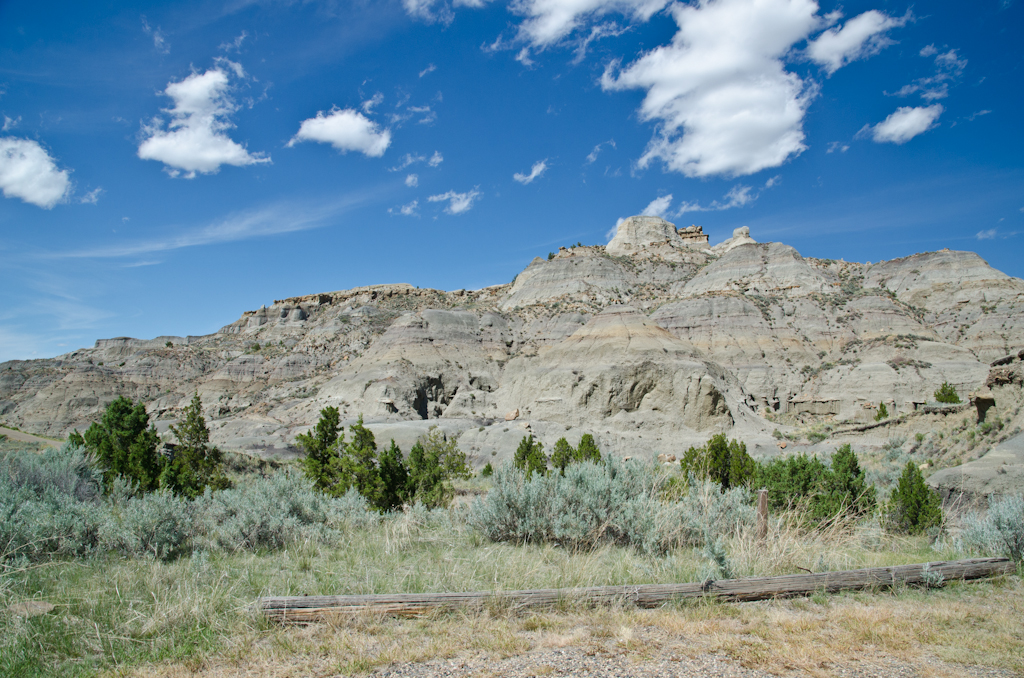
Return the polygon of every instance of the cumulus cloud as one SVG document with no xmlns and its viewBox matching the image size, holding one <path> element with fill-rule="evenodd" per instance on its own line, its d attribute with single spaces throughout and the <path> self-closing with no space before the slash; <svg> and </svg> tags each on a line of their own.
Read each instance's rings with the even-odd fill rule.
<svg viewBox="0 0 1024 678">
<path fill-rule="evenodd" d="M 418 174 L 412 173 L 406 176 L 405 185 L 409 187 L 414 187 L 418 186 Z"/>
<path fill-rule="evenodd" d="M 641 169 L 660 158 L 668 169 L 692 177 L 747 175 L 780 164 L 805 150 L 802 120 L 815 91 L 796 75 L 785 70 L 782 59 L 795 43 L 807 37 L 820 21 L 815 0 L 706 0 L 695 6 L 676 4 L 670 10 L 679 29 L 670 45 L 655 48 L 617 74 L 617 63 L 606 69 L 601 81 L 604 90 L 647 89 L 640 111 L 641 120 L 658 122 L 658 131 L 638 163 Z"/>
<path fill-rule="evenodd" d="M 944 109 L 939 103 L 926 107 L 901 107 L 882 122 L 874 126 L 867 126 L 859 132 L 857 136 L 865 136 L 870 135 L 875 142 L 882 143 L 890 142 L 900 145 L 933 128 Z"/>
<path fill-rule="evenodd" d="M 850 146 L 843 142 L 837 141 L 830 142 L 826 150 L 827 155 L 838 151 L 839 152 L 844 153 L 849 150 Z"/>
<path fill-rule="evenodd" d="M 142 126 L 144 139 L 138 149 L 138 158 L 163 162 L 172 176 L 179 176 L 183 170 L 185 178 L 194 178 L 197 172 L 206 174 L 218 172 L 221 165 L 243 166 L 270 162 L 270 158 L 261 153 L 251 154 L 242 146 L 228 137 L 225 131 L 234 127 L 228 117 L 238 109 L 228 94 L 229 84 L 228 74 L 219 67 L 201 74 L 195 73 L 181 81 L 169 83 L 163 94 L 174 100 L 174 107 L 163 111 L 171 117 L 166 126 L 162 118 L 155 118 L 150 124 Z"/>
<path fill-rule="evenodd" d="M 21 117 L 14 119 L 4 115 L 4 120 L 1 131 L 6 132 L 15 128 L 21 121 Z"/>
<path fill-rule="evenodd" d="M 841 27 L 834 27 L 825 31 L 817 38 L 809 43 L 807 53 L 810 59 L 820 65 L 830 75 L 848 63 L 874 55 L 894 42 L 885 35 L 890 29 L 903 26 L 912 17 L 909 13 L 901 18 L 894 18 L 876 10 L 869 10 L 849 20 Z"/>
<path fill-rule="evenodd" d="M 652 200 L 641 213 L 642 216 L 652 216 L 665 217 L 671 205 L 673 198 L 672 193 Z"/>
<path fill-rule="evenodd" d="M 68 170 L 60 170 L 53 159 L 39 143 L 33 140 L 11 137 L 2 137 L 0 141 L 0 188 L 6 198 L 16 198 L 45 209 L 50 209 L 64 200 L 69 193 L 71 186 Z"/>
<path fill-rule="evenodd" d="M 478 190 L 474 189 L 464 193 L 458 193 L 454 191 L 449 191 L 445 193 L 428 197 L 428 202 L 441 202 L 448 201 L 449 204 L 444 211 L 449 214 L 455 215 L 463 213 L 470 209 L 475 201 L 481 194 Z"/>
<path fill-rule="evenodd" d="M 536 179 L 543 175 L 547 168 L 546 159 L 537 162 L 533 165 L 530 174 L 515 173 L 512 178 L 519 183 L 526 185 L 531 183 Z"/>
<path fill-rule="evenodd" d="M 387 129 L 382 129 L 376 124 L 354 109 L 332 109 L 329 113 L 318 112 L 316 117 L 302 121 L 298 132 L 288 143 L 289 148 L 303 141 L 313 141 L 330 144 L 340 152 L 355 151 L 360 152 L 369 157 L 381 157 L 391 143 L 391 132 Z"/>
<path fill-rule="evenodd" d="M 440 165 L 444 160 L 443 156 L 439 151 L 435 151 L 429 160 L 427 164 L 431 167 L 436 167 Z"/>
</svg>

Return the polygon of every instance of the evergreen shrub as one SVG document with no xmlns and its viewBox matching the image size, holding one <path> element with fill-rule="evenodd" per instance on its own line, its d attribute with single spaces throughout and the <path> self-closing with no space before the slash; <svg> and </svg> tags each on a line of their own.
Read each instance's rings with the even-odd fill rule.
<svg viewBox="0 0 1024 678">
<path fill-rule="evenodd" d="M 909 461 L 903 471 L 884 511 L 884 523 L 890 531 L 912 534 L 919 534 L 939 525 L 942 520 L 941 500 L 937 492 L 928 487 L 919 468 L 913 461 Z"/>
</svg>

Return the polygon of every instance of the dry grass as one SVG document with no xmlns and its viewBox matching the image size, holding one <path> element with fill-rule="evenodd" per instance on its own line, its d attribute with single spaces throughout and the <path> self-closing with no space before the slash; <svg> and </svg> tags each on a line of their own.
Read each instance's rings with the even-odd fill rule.
<svg viewBox="0 0 1024 678">
<path fill-rule="evenodd" d="M 911 665 L 930 676 L 957 675 L 961 665 L 980 665 L 1015 672 L 1024 672 L 1024 584 L 1018 576 L 989 582 L 953 585 L 943 590 L 915 590 L 740 604 L 690 604 L 645 611 L 630 608 L 556 611 L 517 616 L 486 611 L 469 615 L 452 613 L 411 621 L 358 616 L 329 624 L 251 630 L 233 637 L 228 648 L 201 662 L 171 663 L 118 673 L 123 676 L 173 678 L 197 675 L 212 678 L 318 676 L 361 674 L 390 665 L 444 658 L 497 660 L 547 648 L 580 647 L 590 652 L 624 654 L 639 662 L 668 654 L 694 657 L 708 653 L 723 654 L 749 667 L 775 674 L 795 672 L 813 676 L 832 676 L 841 667 L 894 662 Z"/>
</svg>

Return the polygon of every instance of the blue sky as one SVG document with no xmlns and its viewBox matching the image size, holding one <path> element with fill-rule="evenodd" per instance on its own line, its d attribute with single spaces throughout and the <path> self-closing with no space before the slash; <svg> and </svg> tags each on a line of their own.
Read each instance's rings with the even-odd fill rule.
<svg viewBox="0 0 1024 678">
<path fill-rule="evenodd" d="M 945 247 L 972 250 L 1009 275 L 1024 276 L 1023 1 L 988 0 L 971 3 L 835 2 L 803 0 L 423 0 L 306 2 L 42 3 L 0 1 L 0 286 L 0 360 L 54 356 L 108 337 L 211 333 L 249 309 L 291 296 L 394 281 L 448 290 L 507 283 L 534 257 L 573 243 L 604 244 L 619 217 L 659 213 L 679 225 L 702 224 L 714 244 L 745 224 L 757 240 L 786 242 L 806 255 L 872 262 Z"/>
</svg>

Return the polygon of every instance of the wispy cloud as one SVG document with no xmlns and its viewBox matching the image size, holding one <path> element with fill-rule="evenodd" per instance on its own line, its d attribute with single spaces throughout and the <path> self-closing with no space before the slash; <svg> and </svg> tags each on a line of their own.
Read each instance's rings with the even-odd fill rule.
<svg viewBox="0 0 1024 678">
<path fill-rule="evenodd" d="M 279 203 L 255 210 L 235 214 L 200 228 L 190 229 L 169 237 L 95 247 L 48 254 L 47 258 L 61 259 L 84 258 L 109 258 L 132 257 L 192 247 L 239 241 L 319 228 L 328 224 L 349 211 L 378 198 L 383 188 L 347 196 L 339 200 L 312 208 L 299 206 L 292 203 Z"/>
<path fill-rule="evenodd" d="M 444 210 L 447 214 L 456 215 L 469 211 L 478 197 L 483 194 L 478 190 L 474 189 L 463 193 L 452 191 L 428 197 L 428 202 L 441 202 L 448 201 L 449 205 Z"/>
<path fill-rule="evenodd" d="M 531 183 L 536 179 L 543 175 L 547 168 L 546 159 L 537 162 L 533 165 L 530 174 L 516 173 L 513 175 L 513 179 L 517 182 L 525 185 Z"/>
</svg>

